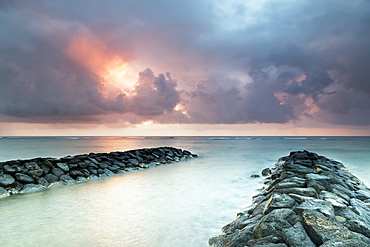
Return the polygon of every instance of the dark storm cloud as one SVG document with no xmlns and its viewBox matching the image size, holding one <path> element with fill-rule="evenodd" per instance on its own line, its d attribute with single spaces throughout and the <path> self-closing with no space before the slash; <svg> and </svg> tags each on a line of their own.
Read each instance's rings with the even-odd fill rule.
<svg viewBox="0 0 370 247">
<path fill-rule="evenodd" d="M 370 61 L 370 2 L 365 0 L 353 2 L 328 0 L 324 1 L 248 1 L 176 1 L 167 0 L 155 1 L 93 1 L 89 0 L 69 1 L 16 1 L 1 1 L 0 10 L 0 114 L 19 117 L 27 122 L 40 117 L 47 122 L 47 118 L 62 117 L 66 119 L 85 118 L 90 121 L 90 116 L 116 113 L 123 114 L 124 121 L 135 122 L 134 115 L 160 122 L 183 123 L 285 123 L 298 120 L 307 116 L 331 123 L 358 125 L 370 124 L 368 107 L 370 99 L 369 67 Z M 118 92 L 107 98 L 102 91 L 104 87 L 99 76 L 66 55 L 65 50 L 70 40 L 82 30 L 87 30 L 99 38 L 111 49 L 130 62 L 144 62 L 137 83 L 131 93 Z M 170 71 L 174 79 L 167 74 L 154 74 Z"/>
</svg>

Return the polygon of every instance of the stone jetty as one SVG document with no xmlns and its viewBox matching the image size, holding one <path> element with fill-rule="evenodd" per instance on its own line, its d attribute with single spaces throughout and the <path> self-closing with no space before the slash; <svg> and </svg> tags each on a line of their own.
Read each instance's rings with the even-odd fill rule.
<svg viewBox="0 0 370 247">
<path fill-rule="evenodd" d="M 16 160 L 0 162 L 0 198 L 20 193 L 25 193 L 38 191 L 56 184 L 73 184 L 112 176 L 116 174 L 120 174 L 135 170 L 143 169 L 173 162 L 177 162 L 198 156 L 188 151 L 170 147 L 160 147 L 158 148 L 147 148 L 122 152 L 98 153 L 94 153 L 58 158 L 38 158 L 26 160 Z"/>
<path fill-rule="evenodd" d="M 238 214 L 235 220 L 222 228 L 221 235 L 209 239 L 209 245 L 213 247 L 242 247 L 246 246 L 265 247 L 359 247 L 370 246 L 370 190 L 356 177 L 349 172 L 342 163 L 338 162 L 308 151 L 290 152 L 290 155 L 279 159 L 274 168 L 263 169 L 263 174 L 268 176 L 265 180 L 265 186 L 261 189 L 260 193 L 253 198 L 253 204 Z"/>
</svg>

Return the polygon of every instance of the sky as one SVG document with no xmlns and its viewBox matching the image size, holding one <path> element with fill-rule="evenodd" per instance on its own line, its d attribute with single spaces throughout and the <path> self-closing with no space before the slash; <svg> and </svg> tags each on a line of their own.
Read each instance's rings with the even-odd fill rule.
<svg viewBox="0 0 370 247">
<path fill-rule="evenodd" d="M 0 135 L 133 135 L 137 136 L 156 135 L 370 135 L 370 0 L 347 1 L 329 0 L 322 1 L 308 0 L 126 0 L 0 0 Z"/>
</svg>

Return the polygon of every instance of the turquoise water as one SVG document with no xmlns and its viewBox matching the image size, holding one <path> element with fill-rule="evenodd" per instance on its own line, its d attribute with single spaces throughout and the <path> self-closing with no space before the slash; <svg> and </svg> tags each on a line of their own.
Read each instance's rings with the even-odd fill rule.
<svg viewBox="0 0 370 247">
<path fill-rule="evenodd" d="M 122 175 L 107 179 L 68 187 L 55 187 L 38 193 L 11 197 L 0 200 L 0 246 L 159 246 L 192 246 L 196 247 L 207 246 L 208 238 L 218 234 L 222 226 L 233 220 L 238 212 L 251 203 L 251 197 L 263 184 L 262 178 L 250 178 L 251 174 L 259 173 L 261 169 L 273 166 L 279 157 L 287 155 L 293 150 L 309 150 L 342 162 L 357 176 L 368 185 L 370 184 L 370 137 L 170 137 L 9 137 L 2 137 L 0 141 L 0 161 L 41 157 L 59 157 L 83 153 L 119 151 L 147 147 L 170 146 L 189 150 L 199 155 L 198 159 L 163 166 Z"/>
</svg>

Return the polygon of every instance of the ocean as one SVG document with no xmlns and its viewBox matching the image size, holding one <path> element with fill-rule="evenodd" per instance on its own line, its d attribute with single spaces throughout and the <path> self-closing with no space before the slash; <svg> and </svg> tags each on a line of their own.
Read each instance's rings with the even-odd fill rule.
<svg viewBox="0 0 370 247">
<path fill-rule="evenodd" d="M 263 168 L 272 167 L 280 157 L 288 155 L 292 150 L 308 150 L 341 162 L 367 185 L 370 185 L 370 137 L 199 137 L 0 137 L 0 161 L 41 157 L 60 157 L 79 154 L 119 151 L 148 147 L 170 146 L 188 150 L 199 155 L 199 158 L 129 173 L 101 180 L 70 186 L 56 186 L 38 193 L 13 196 L 0 199 L 0 246 L 7 247 L 28 246 L 71 246 L 80 246 L 171 247 L 175 246 L 188 247 L 208 247 L 208 239 L 219 234 L 224 225 L 235 219 L 236 214 L 251 203 L 251 198 L 263 184 L 263 178 L 252 178 L 251 174 L 259 174 Z"/>
</svg>

